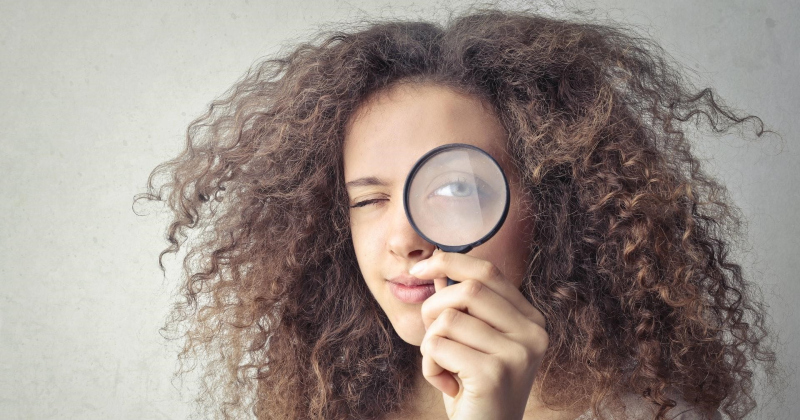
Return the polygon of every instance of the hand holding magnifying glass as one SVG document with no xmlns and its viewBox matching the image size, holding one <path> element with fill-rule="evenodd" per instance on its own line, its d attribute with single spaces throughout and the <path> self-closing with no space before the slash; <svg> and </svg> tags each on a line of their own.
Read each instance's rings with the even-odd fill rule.
<svg viewBox="0 0 800 420">
<path fill-rule="evenodd" d="M 544 317 L 525 298 L 519 290 L 498 271 L 476 270 L 490 263 L 471 256 L 453 255 L 447 259 L 432 257 L 426 262 L 418 262 L 410 272 L 425 279 L 440 278 L 447 273 L 465 281 L 462 287 L 441 289 L 422 304 L 421 313 L 426 332 L 419 347 L 422 354 L 422 373 L 427 381 L 442 392 L 447 416 L 452 419 L 493 418 L 522 418 L 536 373 L 548 345 Z M 487 241 L 499 231 L 508 214 L 510 198 L 508 182 L 501 168 L 491 156 L 477 147 L 464 144 L 449 144 L 431 150 L 414 165 L 406 181 L 404 192 L 404 207 L 410 223 L 419 235 L 442 251 L 462 254 Z M 447 285 L 455 284 L 448 276 Z"/>
<path fill-rule="evenodd" d="M 437 147 L 421 157 L 414 166 L 408 176 L 404 188 L 404 209 L 411 225 L 420 236 L 445 252 L 465 253 L 490 239 L 501 227 L 508 213 L 509 205 L 509 186 L 505 175 L 499 165 L 488 153 L 477 147 L 468 144 L 454 143 Z M 455 283 L 448 278 L 448 285 Z"/>
</svg>

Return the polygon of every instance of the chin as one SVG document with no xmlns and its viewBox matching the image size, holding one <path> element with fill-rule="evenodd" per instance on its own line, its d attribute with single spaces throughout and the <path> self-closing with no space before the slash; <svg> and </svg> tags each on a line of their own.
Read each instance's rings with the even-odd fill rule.
<svg viewBox="0 0 800 420">
<path fill-rule="evenodd" d="M 420 314 L 413 315 L 411 314 L 403 314 L 405 315 L 390 317 L 390 319 L 393 327 L 401 339 L 409 344 L 416 346 L 420 346 L 425 334 L 425 329 Z"/>
</svg>

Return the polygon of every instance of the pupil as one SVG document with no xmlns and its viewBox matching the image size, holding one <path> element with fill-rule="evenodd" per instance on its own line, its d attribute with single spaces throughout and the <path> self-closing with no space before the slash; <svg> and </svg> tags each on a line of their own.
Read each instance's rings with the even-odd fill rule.
<svg viewBox="0 0 800 420">
<path fill-rule="evenodd" d="M 467 184 L 463 183 L 454 183 L 452 189 L 454 195 L 459 196 L 464 196 L 469 195 L 470 189 L 470 188 Z"/>
</svg>

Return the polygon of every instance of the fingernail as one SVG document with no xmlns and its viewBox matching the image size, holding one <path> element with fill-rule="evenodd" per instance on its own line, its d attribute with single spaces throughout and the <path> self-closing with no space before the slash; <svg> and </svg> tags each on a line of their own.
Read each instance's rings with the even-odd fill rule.
<svg viewBox="0 0 800 420">
<path fill-rule="evenodd" d="M 415 275 L 421 273 L 425 268 L 427 264 L 427 260 L 423 260 L 415 264 L 410 270 L 410 274 Z"/>
</svg>

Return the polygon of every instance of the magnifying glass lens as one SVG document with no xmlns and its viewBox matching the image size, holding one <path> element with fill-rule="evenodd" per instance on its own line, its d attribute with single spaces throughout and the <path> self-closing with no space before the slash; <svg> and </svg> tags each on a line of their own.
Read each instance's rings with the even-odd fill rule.
<svg viewBox="0 0 800 420">
<path fill-rule="evenodd" d="M 450 147 L 428 157 L 417 169 L 408 182 L 407 207 L 410 217 L 418 230 L 431 241 L 439 245 L 454 246 L 470 244 L 480 241 L 493 232 L 503 221 L 507 207 L 508 192 L 505 177 L 497 164 L 488 154 L 474 147 Z"/>
</svg>

